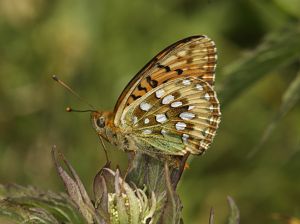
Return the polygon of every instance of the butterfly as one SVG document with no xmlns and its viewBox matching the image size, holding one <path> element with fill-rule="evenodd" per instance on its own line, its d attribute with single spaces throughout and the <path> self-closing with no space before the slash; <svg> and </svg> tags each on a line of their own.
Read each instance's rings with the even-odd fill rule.
<svg viewBox="0 0 300 224">
<path fill-rule="evenodd" d="M 217 56 L 215 44 L 208 36 L 199 35 L 185 38 L 169 46 L 158 54 L 139 71 L 128 84 L 123 91 L 118 99 L 113 112 L 101 111 L 95 111 L 91 113 L 92 124 L 98 135 L 124 151 L 145 153 L 155 158 L 162 159 L 169 157 L 183 156 L 188 153 L 197 155 L 205 152 L 209 147 L 212 142 L 218 128 L 221 114 L 220 109 L 220 105 L 214 87 Z"/>
</svg>

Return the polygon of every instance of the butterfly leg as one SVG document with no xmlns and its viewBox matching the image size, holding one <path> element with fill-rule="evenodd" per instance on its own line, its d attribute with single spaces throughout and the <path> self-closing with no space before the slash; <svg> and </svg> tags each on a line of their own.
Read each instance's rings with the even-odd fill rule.
<svg viewBox="0 0 300 224">
<path fill-rule="evenodd" d="M 107 150 L 103 140 L 101 136 L 99 134 L 98 136 L 99 138 L 104 151 L 106 159 L 106 165 L 109 165 L 110 163 L 110 159 L 109 161 Z"/>
</svg>

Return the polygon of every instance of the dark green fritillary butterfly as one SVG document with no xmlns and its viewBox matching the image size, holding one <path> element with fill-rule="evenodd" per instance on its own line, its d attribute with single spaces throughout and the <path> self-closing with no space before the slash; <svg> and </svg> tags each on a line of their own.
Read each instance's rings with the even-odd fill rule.
<svg viewBox="0 0 300 224">
<path fill-rule="evenodd" d="M 164 158 L 164 156 L 183 156 L 187 153 L 196 154 L 201 154 L 208 149 L 216 133 L 220 120 L 220 106 L 214 88 L 215 72 L 217 57 L 215 45 L 213 41 L 205 36 L 193 36 L 181 40 L 171 45 L 162 51 L 143 67 L 133 79 L 128 84 L 120 96 L 113 112 L 92 112 L 92 123 L 97 133 L 102 137 L 119 148 L 125 151 L 138 151 L 159 158 Z"/>
</svg>

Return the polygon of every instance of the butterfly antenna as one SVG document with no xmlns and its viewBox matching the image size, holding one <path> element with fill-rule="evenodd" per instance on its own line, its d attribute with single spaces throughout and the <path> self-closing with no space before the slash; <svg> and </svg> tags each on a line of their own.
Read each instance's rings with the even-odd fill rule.
<svg viewBox="0 0 300 224">
<path fill-rule="evenodd" d="M 80 110 L 69 107 L 67 107 L 66 110 L 68 112 L 98 112 L 95 110 L 88 109 L 86 110 Z"/>
<path fill-rule="evenodd" d="M 69 92 L 80 100 L 86 103 L 89 107 L 93 109 L 94 110 L 87 110 L 81 111 L 79 110 L 75 110 L 69 107 L 66 110 L 69 112 L 73 111 L 76 112 L 81 112 L 96 111 L 96 108 L 85 99 L 83 98 L 78 94 L 70 87 L 65 83 L 59 79 L 55 74 L 54 76 L 53 74 L 52 79 L 68 90 Z"/>
</svg>

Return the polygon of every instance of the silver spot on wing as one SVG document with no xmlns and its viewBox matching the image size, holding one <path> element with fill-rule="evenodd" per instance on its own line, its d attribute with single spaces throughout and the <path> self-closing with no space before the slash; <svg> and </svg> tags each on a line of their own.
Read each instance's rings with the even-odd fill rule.
<svg viewBox="0 0 300 224">
<path fill-rule="evenodd" d="M 165 93 L 166 92 L 162 89 L 160 89 L 156 91 L 155 94 L 157 98 L 161 98 Z"/>
<path fill-rule="evenodd" d="M 171 104 L 171 107 L 175 108 L 181 106 L 182 104 L 182 102 L 178 101 L 174 102 Z"/>
<path fill-rule="evenodd" d="M 163 123 L 167 121 L 167 118 L 165 114 L 160 114 L 156 115 L 156 121 L 160 123 Z"/>
<path fill-rule="evenodd" d="M 182 112 L 179 116 L 181 119 L 186 120 L 191 120 L 191 119 L 195 118 L 195 114 L 188 112 Z"/>
<path fill-rule="evenodd" d="M 174 100 L 176 98 L 172 95 L 167 95 L 167 96 L 163 98 L 162 103 L 163 104 L 168 104 Z"/>
<path fill-rule="evenodd" d="M 152 107 L 152 105 L 148 103 L 144 102 L 143 101 L 140 105 L 141 110 L 145 111 L 149 111 Z"/>
<path fill-rule="evenodd" d="M 177 122 L 175 126 L 177 130 L 184 130 L 185 129 L 187 125 L 185 123 L 181 122 Z"/>
</svg>

